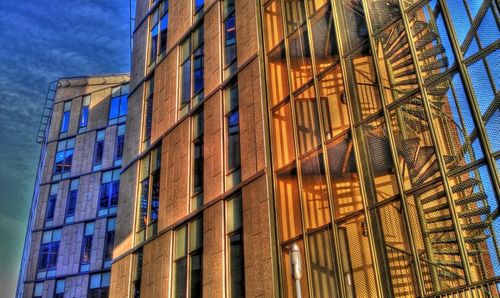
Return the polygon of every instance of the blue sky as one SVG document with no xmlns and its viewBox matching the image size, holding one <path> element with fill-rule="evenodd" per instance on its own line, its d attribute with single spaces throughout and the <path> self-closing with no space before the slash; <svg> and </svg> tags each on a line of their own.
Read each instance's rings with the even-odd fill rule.
<svg viewBox="0 0 500 298">
<path fill-rule="evenodd" d="M 129 0 L 123 0 L 58 0 L 27 0 L 23 1 L 1 0 L 0 5 L 0 206 L 0 287 L 3 297 L 13 297 L 15 290 L 30 204 L 40 148 L 35 140 L 44 99 L 49 82 L 60 77 L 123 72 L 129 72 L 130 64 L 129 33 Z"/>
</svg>

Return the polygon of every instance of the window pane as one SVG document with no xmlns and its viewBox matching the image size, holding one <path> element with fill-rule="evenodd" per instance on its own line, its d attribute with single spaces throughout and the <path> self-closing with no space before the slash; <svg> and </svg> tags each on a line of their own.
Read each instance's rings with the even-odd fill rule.
<svg viewBox="0 0 500 298">
<path fill-rule="evenodd" d="M 286 241 L 301 234 L 302 230 L 300 208 L 300 201 L 297 180 L 297 172 L 295 168 L 292 168 L 277 174 L 277 199 L 279 228 L 281 240 Z"/>
<path fill-rule="evenodd" d="M 126 95 L 124 95 L 120 97 L 120 101 L 119 114 L 120 118 L 122 116 L 125 116 L 127 114 L 128 102 L 128 96 Z"/>
<path fill-rule="evenodd" d="M 314 86 L 311 86 L 299 95 L 296 98 L 295 104 L 296 108 L 295 113 L 296 111 L 297 134 L 299 146 L 299 155 L 303 155 L 319 145 L 320 139 L 319 120 Z"/>
<path fill-rule="evenodd" d="M 181 66 L 181 104 L 183 105 L 190 102 L 191 97 L 191 92 L 190 94 L 191 84 L 191 63 L 189 59 Z"/>
<path fill-rule="evenodd" d="M 310 50 L 309 46 L 308 37 L 308 32 L 303 28 L 293 34 L 290 38 L 289 44 L 290 52 L 290 65 L 291 69 L 290 74 L 292 78 L 291 80 L 292 84 L 292 90 L 294 91 L 312 79 L 312 71 Z"/>
<path fill-rule="evenodd" d="M 161 18 L 160 25 L 161 34 L 160 45 L 160 51 L 162 51 L 166 49 L 167 43 L 167 39 L 168 21 L 168 12 Z"/>
<path fill-rule="evenodd" d="M 125 136 L 123 135 L 118 135 L 116 139 L 115 155 L 114 159 L 117 160 L 121 159 L 123 158 L 124 140 Z"/>
<path fill-rule="evenodd" d="M 311 273 L 313 297 L 331 297 L 335 292 L 335 278 L 334 280 L 335 273 L 333 259 L 334 252 L 333 252 L 332 247 L 334 246 L 332 238 L 331 229 L 329 228 L 309 237 L 309 253 Z"/>
<path fill-rule="evenodd" d="M 118 117 L 119 109 L 119 98 L 112 98 L 110 102 L 109 113 L 108 119 L 113 119 Z"/>
<path fill-rule="evenodd" d="M 187 226 L 184 226 L 179 229 L 175 231 L 175 241 L 174 256 L 174 260 L 178 259 L 186 255 L 187 243 Z"/>
<path fill-rule="evenodd" d="M 149 178 L 141 182 L 141 186 L 139 203 L 138 226 L 139 230 L 146 228 L 147 220 L 148 196 L 149 188 Z"/>
<path fill-rule="evenodd" d="M 158 26 L 156 23 L 152 29 L 151 28 L 150 39 L 150 62 L 156 61 L 155 60 L 157 55 L 158 39 Z"/>
<path fill-rule="evenodd" d="M 305 13 L 304 4 L 303 0 L 285 0 L 285 9 L 287 29 L 287 33 L 289 34 L 300 27 L 305 21 Z"/>
<path fill-rule="evenodd" d="M 191 297 L 202 297 L 202 292 L 203 288 L 202 283 L 202 254 L 201 252 L 197 252 L 190 255 L 190 283 L 191 283 L 190 287 Z"/>
<path fill-rule="evenodd" d="M 289 92 L 288 75 L 286 60 L 285 48 L 284 43 L 282 43 L 274 49 L 268 56 L 268 73 L 267 73 L 269 80 L 268 88 L 268 92 L 272 105 L 275 105 L 288 96 Z"/>
<path fill-rule="evenodd" d="M 226 227 L 227 233 L 233 232 L 242 227 L 243 222 L 242 213 L 242 199 L 241 194 L 227 200 L 227 204 L 226 211 L 227 212 L 226 219 Z"/>
<path fill-rule="evenodd" d="M 292 126 L 291 111 L 289 102 L 281 107 L 273 113 L 273 140 L 274 142 L 273 159 L 275 162 L 276 168 L 280 168 L 285 165 L 289 163 L 295 159 L 294 144 Z"/>
<path fill-rule="evenodd" d="M 338 63 L 339 57 L 338 48 L 336 42 L 335 30 L 330 5 L 327 5 L 322 11 L 315 15 L 311 21 L 314 50 L 317 68 L 317 72 L 320 72 L 334 63 Z"/>
<path fill-rule="evenodd" d="M 151 207 L 151 213 L 150 218 L 151 216 L 151 221 L 156 221 L 158 218 L 159 205 L 160 185 L 160 171 L 157 171 L 152 177 L 152 186 Z"/>
<path fill-rule="evenodd" d="M 69 124 L 70 118 L 70 111 L 67 111 L 63 113 L 61 123 L 60 132 L 63 133 L 68 131 Z"/>
<path fill-rule="evenodd" d="M 97 141 L 95 147 L 94 159 L 93 164 L 101 164 L 102 162 L 103 155 L 104 151 L 104 141 Z"/>
<path fill-rule="evenodd" d="M 204 75 L 203 46 L 199 48 L 193 53 L 194 64 L 193 69 L 193 95 L 196 94 L 202 90 L 204 86 Z"/>
<path fill-rule="evenodd" d="M 87 106 L 83 106 L 85 107 L 82 107 L 80 120 L 79 127 L 86 127 L 88 123 L 88 119 L 89 107 Z"/>
<path fill-rule="evenodd" d="M 203 8 L 204 4 L 204 0 L 195 0 L 195 11 L 197 12 Z"/>
<path fill-rule="evenodd" d="M 76 204 L 77 202 L 78 190 L 71 190 L 69 193 L 68 197 L 67 208 L 66 216 L 71 216 L 75 214 Z"/>
<path fill-rule="evenodd" d="M 240 142 L 239 119 L 239 111 L 237 110 L 228 115 L 227 119 L 228 135 L 228 148 L 227 146 L 228 154 L 228 170 L 232 170 L 236 169 L 240 167 Z"/>
<path fill-rule="evenodd" d="M 265 36 L 266 48 L 266 52 L 268 52 L 277 46 L 283 39 L 283 26 L 282 21 L 280 1 L 274 0 L 268 5 L 264 8 Z"/>
<path fill-rule="evenodd" d="M 203 243 L 203 220 L 202 218 L 198 218 L 193 221 L 189 223 L 189 251 L 190 253 L 202 247 Z"/>
<path fill-rule="evenodd" d="M 186 257 L 174 262 L 174 283 L 173 296 L 177 298 L 182 298 L 186 297 L 186 286 L 187 264 L 187 259 Z"/>
<path fill-rule="evenodd" d="M 47 204 L 46 215 L 45 219 L 48 220 L 52 220 L 54 217 L 55 206 L 56 204 L 57 195 L 52 195 L 48 197 Z"/>
<path fill-rule="evenodd" d="M 228 17 L 224 23 L 225 31 L 225 65 L 227 66 L 233 62 L 236 58 L 236 35 L 235 20 L 235 16 L 233 13 L 232 15 Z"/>
<path fill-rule="evenodd" d="M 241 233 L 238 233 L 229 237 L 230 246 L 229 251 L 230 280 L 231 297 L 245 297 L 244 271 L 243 238 Z"/>
<path fill-rule="evenodd" d="M 193 193 L 199 193 L 203 191 L 203 161 L 204 163 L 203 156 L 203 143 L 200 142 L 202 141 L 196 141 L 193 148 L 194 152 L 193 173 Z"/>
</svg>

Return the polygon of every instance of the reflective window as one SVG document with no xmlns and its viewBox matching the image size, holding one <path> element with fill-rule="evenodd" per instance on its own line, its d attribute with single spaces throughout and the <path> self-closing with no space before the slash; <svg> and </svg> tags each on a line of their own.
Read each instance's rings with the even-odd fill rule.
<svg viewBox="0 0 500 298">
<path fill-rule="evenodd" d="M 203 98 L 204 80 L 204 33 L 203 24 L 200 24 L 185 41 L 184 40 L 181 46 L 181 63 L 179 76 L 181 81 L 180 111 L 181 115 L 186 114 L 189 109 L 200 103 Z"/>
<path fill-rule="evenodd" d="M 43 294 L 43 288 L 44 290 L 43 282 L 37 282 L 39 283 L 35 283 L 33 293 L 33 298 L 42 298 Z"/>
<path fill-rule="evenodd" d="M 105 268 L 111 268 L 113 253 L 115 236 L 116 224 L 116 217 L 110 217 L 112 218 L 108 218 L 106 228 L 104 247 L 103 258 L 103 263 L 102 267 Z"/>
<path fill-rule="evenodd" d="M 76 210 L 78 194 L 79 183 L 79 179 L 72 179 L 70 182 L 70 188 L 68 194 L 66 205 L 65 223 L 70 223 L 74 221 Z"/>
<path fill-rule="evenodd" d="M 203 167 L 204 159 L 204 148 L 203 144 L 204 136 L 204 116 L 203 109 L 202 109 L 194 115 L 193 114 L 192 121 L 192 164 L 193 174 L 192 181 L 191 204 L 190 208 L 192 212 L 193 211 L 199 208 L 203 205 L 203 193 L 204 165 Z"/>
<path fill-rule="evenodd" d="M 225 0 L 223 9 L 224 15 L 223 25 L 224 27 L 224 69 L 225 67 L 224 77 L 227 77 L 235 72 L 236 68 L 237 51 L 236 44 L 236 24 L 234 0 Z"/>
<path fill-rule="evenodd" d="M 202 264 L 203 228 L 203 217 L 198 217 L 182 227 L 174 231 L 174 243 L 173 268 L 173 297 L 187 297 L 186 294 L 189 288 L 190 297 L 201 297 L 202 293 L 202 273 L 203 275 Z"/>
<path fill-rule="evenodd" d="M 55 183 L 50 185 L 50 190 L 49 195 L 47 199 L 46 211 L 45 216 L 45 227 L 48 227 L 53 225 L 54 215 L 56 205 L 58 189 L 59 187 L 59 183 Z"/>
<path fill-rule="evenodd" d="M 107 130 L 103 129 L 96 132 L 96 138 L 94 147 L 93 164 L 93 171 L 96 171 L 101 169 L 103 160 L 106 131 Z"/>
<path fill-rule="evenodd" d="M 226 123 L 225 125 L 226 133 L 226 189 L 229 189 L 241 181 L 241 176 L 240 145 L 240 137 L 239 116 L 238 83 L 233 83 L 224 90 L 224 107 Z"/>
<path fill-rule="evenodd" d="M 94 229 L 94 222 L 87 222 L 89 223 L 85 223 L 84 231 L 81 249 L 80 266 L 80 272 L 88 272 L 90 269 L 90 265 L 92 252 L 92 248 Z"/>
<path fill-rule="evenodd" d="M 57 151 L 55 157 L 54 167 L 53 172 L 53 180 L 60 179 L 68 178 L 70 174 L 73 157 L 75 142 L 75 138 L 71 138 L 61 141 L 59 141 L 57 145 Z"/>
<path fill-rule="evenodd" d="M 68 102 L 64 102 L 62 118 L 61 119 L 60 130 L 60 134 L 64 134 L 62 135 L 59 136 L 63 138 L 68 131 L 70 120 L 71 109 L 72 103 L 71 101 L 66 101 Z"/>
<path fill-rule="evenodd" d="M 144 108 L 144 121 L 143 138 L 143 142 L 145 149 L 150 145 L 151 131 L 152 127 L 153 109 L 154 86 L 154 76 L 151 76 L 145 84 L 145 99 L 146 97 Z"/>
<path fill-rule="evenodd" d="M 96 215 L 101 216 L 109 214 L 115 214 L 117 210 L 119 196 L 120 178 L 120 169 L 115 169 L 117 170 L 113 170 L 102 172 L 101 179 L 100 191 L 99 195 L 98 214 Z"/>
<path fill-rule="evenodd" d="M 56 269 L 61 236 L 61 229 L 56 229 L 54 230 L 44 231 L 42 235 L 42 241 L 39 254 L 37 269 L 37 278 L 41 278 L 52 277 L 56 275 Z"/>
<path fill-rule="evenodd" d="M 110 272 L 106 272 L 104 273 L 99 273 L 90 275 L 89 282 L 89 289 L 87 295 L 88 298 L 105 298 L 109 296 L 110 278 Z"/>
<path fill-rule="evenodd" d="M 136 229 L 136 240 L 138 244 L 146 239 L 157 234 L 157 224 L 159 208 L 160 183 L 161 151 L 161 146 L 154 149 L 141 160 L 140 179 L 139 183 L 140 187 L 138 201 L 138 209 Z"/>
<path fill-rule="evenodd" d="M 114 166 L 120 166 L 122 163 L 124 146 L 125 134 L 126 125 L 124 124 L 117 126 L 116 138 L 115 141 L 114 162 Z"/>
<path fill-rule="evenodd" d="M 60 280 L 56 280 L 54 291 L 54 298 L 64 298 L 65 286 L 65 280 L 63 279 L 58 279 Z"/>
<path fill-rule="evenodd" d="M 127 110 L 128 93 L 129 85 L 122 85 L 124 86 L 116 87 L 112 88 L 112 92 L 109 109 L 108 120 L 108 125 L 110 125 L 124 122 L 126 120 Z"/>
<path fill-rule="evenodd" d="M 91 95 L 87 95 L 82 98 L 82 105 L 80 115 L 79 127 L 78 132 L 81 133 L 86 131 L 88 124 L 89 110 Z"/>
</svg>

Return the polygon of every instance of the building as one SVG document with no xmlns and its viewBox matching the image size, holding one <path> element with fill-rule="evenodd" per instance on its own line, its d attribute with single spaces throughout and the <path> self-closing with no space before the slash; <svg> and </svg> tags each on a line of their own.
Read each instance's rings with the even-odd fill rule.
<svg viewBox="0 0 500 298">
<path fill-rule="evenodd" d="M 497 0 L 430 0 L 137 0 L 125 139 L 121 164 L 113 164 L 112 152 L 107 155 L 108 166 L 92 168 L 100 130 L 107 126 L 105 142 L 114 142 L 119 120 L 105 106 L 96 107 L 96 118 L 89 117 L 89 130 L 76 137 L 74 166 L 67 175 L 65 158 L 53 157 L 69 150 L 68 141 L 77 131 L 77 120 L 70 119 L 68 132 L 60 130 L 67 111 L 78 115 L 79 97 L 93 92 L 74 90 L 92 78 L 60 80 L 56 100 L 41 169 L 21 277 L 25 297 L 31 297 L 38 286 L 46 298 L 63 282 L 68 297 L 123 297 L 299 297 L 340 297 L 499 297 L 500 277 L 500 182 L 500 99 L 499 94 L 500 14 Z M 56 193 L 66 196 L 79 176 L 79 188 L 94 189 L 90 205 L 70 224 L 64 224 L 63 201 L 56 196 L 53 220 L 47 220 L 46 203 Z M 117 215 L 100 214 L 97 202 L 107 191 L 106 183 L 121 171 Z M 59 249 L 56 270 L 36 265 L 40 247 L 55 242 L 54 237 L 73 242 Z M 87 226 L 94 224 L 94 238 L 89 272 L 81 273 Z M 124 80 L 106 77 L 103 98 L 127 94 Z M 113 256 L 102 257 L 107 232 L 114 234 Z M 92 151 L 78 155 L 78 144 Z M 75 104 L 65 108 L 64 100 L 74 98 Z M 62 167 L 52 167 L 52 161 L 62 160 Z M 104 205 L 108 213 L 117 209 Z M 57 191 L 50 186 L 60 181 Z"/>
<path fill-rule="evenodd" d="M 296 243 L 301 256 L 302 274 L 298 284 L 304 297 L 416 297 L 463 295 L 478 297 L 499 296 L 500 275 L 498 234 L 500 230 L 499 207 L 500 126 L 499 95 L 499 9 L 497 1 L 433 0 L 337 0 L 208 0 L 138 1 L 136 10 L 128 118 L 110 294 L 115 297 L 296 297 L 297 285 L 292 278 L 290 248 Z"/>
<path fill-rule="evenodd" d="M 125 133 L 125 123 L 127 115 L 128 74 L 116 74 L 84 77 L 62 78 L 50 84 L 44 109 L 37 141 L 42 145 L 39 166 L 24 249 L 18 286 L 17 297 L 106 297 L 109 289 L 110 272 L 116 223 L 116 218 Z"/>
</svg>

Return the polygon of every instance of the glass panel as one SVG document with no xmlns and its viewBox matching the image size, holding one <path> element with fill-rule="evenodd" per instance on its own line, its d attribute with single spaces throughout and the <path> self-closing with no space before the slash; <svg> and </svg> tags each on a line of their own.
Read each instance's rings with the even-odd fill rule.
<svg viewBox="0 0 500 298">
<path fill-rule="evenodd" d="M 231 233 L 242 227 L 243 221 L 242 214 L 243 216 L 242 207 L 242 201 L 241 194 L 237 196 L 227 200 L 226 211 L 227 212 L 226 217 L 226 233 Z"/>
<path fill-rule="evenodd" d="M 346 50 L 349 51 L 355 48 L 355 46 L 359 44 L 368 40 L 368 31 L 366 22 L 365 18 L 365 14 L 361 0 L 341 0 L 342 26 L 339 26 L 345 30 L 343 30 L 346 42 L 347 40 Z"/>
<path fill-rule="evenodd" d="M 159 204 L 160 184 L 160 172 L 158 171 L 152 175 L 152 183 L 151 200 L 150 221 L 153 222 L 157 220 L 158 218 Z"/>
<path fill-rule="evenodd" d="M 276 47 L 283 39 L 283 25 L 282 21 L 280 1 L 274 0 L 268 5 L 264 9 L 264 31 L 266 48 L 266 52 L 268 52 Z"/>
<path fill-rule="evenodd" d="M 243 238 L 241 233 L 238 233 L 229 237 L 229 255 L 230 277 L 230 283 L 231 297 L 244 297 L 245 295 L 244 263 L 243 246 Z"/>
<path fill-rule="evenodd" d="M 376 297 L 377 290 L 375 280 L 373 263 L 370 251 L 370 247 L 366 230 L 366 224 L 364 216 L 358 216 L 338 224 L 339 243 L 344 284 L 344 288 L 348 297 Z"/>
<path fill-rule="evenodd" d="M 327 140 L 331 139 L 339 134 L 349 128 L 349 117 L 347 107 L 347 101 L 344 89 L 341 67 L 336 67 L 328 72 L 319 80 L 320 100 L 322 109 L 325 134 L 325 139 Z"/>
<path fill-rule="evenodd" d="M 228 132 L 227 141 L 228 142 L 227 149 L 227 166 L 229 171 L 240 168 L 240 139 L 239 116 L 239 112 L 240 111 L 236 110 L 232 112 L 227 116 L 227 128 Z"/>
<path fill-rule="evenodd" d="M 190 297 L 202 297 L 203 288 L 202 267 L 203 266 L 202 259 L 202 252 L 197 252 L 190 255 Z"/>
<path fill-rule="evenodd" d="M 351 134 L 347 133 L 331 142 L 327 145 L 328 159 L 330 173 L 335 215 L 336 219 L 340 218 L 351 213 L 362 209 L 363 207 L 362 199 L 360 189 L 360 183 L 355 164 L 353 146 Z"/>
<path fill-rule="evenodd" d="M 182 63 L 181 70 L 181 105 L 183 105 L 189 103 L 191 96 L 190 89 L 191 91 L 191 60 L 186 60 L 183 65 Z"/>
<path fill-rule="evenodd" d="M 320 142 L 320 137 L 319 120 L 317 108 L 317 103 L 315 93 L 314 86 L 311 86 L 296 97 L 295 102 L 296 109 L 295 110 L 296 114 L 297 132 L 299 151 L 299 155 L 301 156 L 318 146 Z"/>
<path fill-rule="evenodd" d="M 175 241 L 174 256 L 174 260 L 176 260 L 186 255 L 187 245 L 187 226 L 184 226 L 175 231 Z"/>
<path fill-rule="evenodd" d="M 235 19 L 235 15 L 233 14 L 227 18 L 224 23 L 224 28 L 225 34 L 224 32 L 225 40 L 225 66 L 227 66 L 231 64 L 235 59 L 236 61 L 236 34 Z"/>
<path fill-rule="evenodd" d="M 299 193 L 297 181 L 297 174 L 295 168 L 292 168 L 277 174 L 276 183 L 278 218 L 280 235 L 281 240 L 285 241 L 302 234 L 302 230 Z"/>
<path fill-rule="evenodd" d="M 193 221 L 189 223 L 189 252 L 192 252 L 202 247 L 203 243 L 203 220 L 202 218 L 198 218 Z"/>
<path fill-rule="evenodd" d="M 304 0 L 284 0 L 286 20 L 287 30 L 287 34 L 290 34 L 301 26 L 305 21 L 305 15 Z"/>
<path fill-rule="evenodd" d="M 335 282 L 334 275 L 335 273 L 333 259 L 333 242 L 330 228 L 327 229 L 308 237 L 310 266 L 311 270 L 311 280 L 313 297 L 335 297 Z"/>
<path fill-rule="evenodd" d="M 274 144 L 273 149 L 273 159 L 275 163 L 275 168 L 280 168 L 294 160 L 295 158 L 293 135 L 291 113 L 290 105 L 291 104 L 287 103 L 281 107 L 273 113 L 273 140 Z"/>
<path fill-rule="evenodd" d="M 203 89 L 204 85 L 204 63 L 203 59 L 204 55 L 203 50 L 203 46 L 194 51 L 193 56 L 193 95 L 197 94 L 198 93 Z"/>
<path fill-rule="evenodd" d="M 274 49 L 268 56 L 268 72 L 267 76 L 269 80 L 268 89 L 268 94 L 270 98 L 271 105 L 275 105 L 289 95 L 289 91 L 288 78 L 288 74 L 285 55 L 285 47 L 283 43 L 282 43 Z"/>
<path fill-rule="evenodd" d="M 305 206 L 306 226 L 309 229 L 317 228 L 330 223 L 330 212 L 325 174 L 323 155 L 316 152 L 313 152 L 312 154 L 306 157 L 301 160 L 302 192 L 302 197 Z"/>
<path fill-rule="evenodd" d="M 308 40 L 308 33 L 305 28 L 301 28 L 290 37 L 289 42 L 290 67 L 290 71 L 292 86 L 292 90 L 295 91 L 312 79 L 313 74 L 312 70 L 311 61 L 311 55 Z"/>
<path fill-rule="evenodd" d="M 318 73 L 333 64 L 338 62 L 339 56 L 332 13 L 330 6 L 329 4 L 311 19 L 312 34 L 316 66 L 316 70 Z"/>
<path fill-rule="evenodd" d="M 156 23 L 151 30 L 150 37 L 150 63 L 154 62 L 156 58 L 157 54 L 158 40 L 158 26 Z"/>
<path fill-rule="evenodd" d="M 187 264 L 187 259 L 186 257 L 174 262 L 174 275 L 173 296 L 176 297 L 186 297 L 186 286 Z"/>
</svg>

